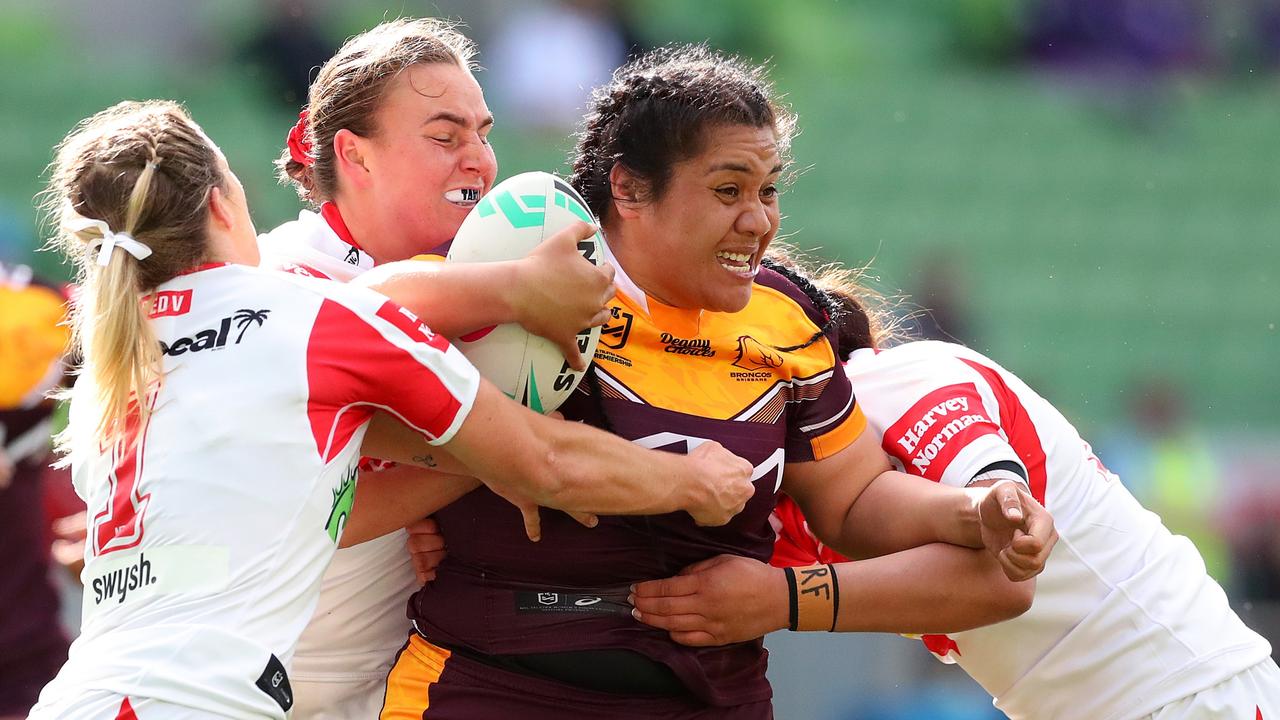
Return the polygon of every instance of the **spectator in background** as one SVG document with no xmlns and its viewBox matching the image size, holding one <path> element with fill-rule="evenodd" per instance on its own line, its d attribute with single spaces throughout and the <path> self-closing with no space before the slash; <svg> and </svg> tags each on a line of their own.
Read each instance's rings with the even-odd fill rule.
<svg viewBox="0 0 1280 720">
<path fill-rule="evenodd" d="M 311 77 L 314 71 L 326 62 L 334 50 L 334 44 L 327 39 L 316 23 L 309 0 L 272 0 L 268 11 L 269 16 L 260 31 L 245 47 L 244 53 L 250 62 L 261 67 L 274 89 L 272 97 L 282 107 L 290 109 L 306 104 Z"/>
<path fill-rule="evenodd" d="M 1217 525 L 1217 518 L 1224 492 L 1219 467 L 1207 441 L 1195 427 L 1185 408 L 1186 402 L 1179 385 L 1167 378 L 1153 377 L 1135 383 L 1130 408 L 1130 426 L 1120 433 L 1104 454 L 1108 462 L 1147 508 L 1160 515 L 1169 529 L 1192 540 L 1203 557 L 1210 575 L 1222 585 L 1230 587 L 1232 571 L 1227 545 Z"/>
<path fill-rule="evenodd" d="M 1031 9 L 1026 35 L 1029 56 L 1040 62 L 1086 70 L 1112 69 L 1117 71 L 1151 75 L 1182 69 L 1195 69 L 1203 65 L 1209 57 L 1206 39 L 1207 21 L 1206 3 L 1202 0 L 1041 0 Z"/>
<path fill-rule="evenodd" d="M 61 381 L 68 329 L 60 324 L 65 314 L 65 294 L 57 288 L 37 281 L 28 267 L 0 265 L 0 546 L 4 553 L 5 572 L 0 580 L 0 720 L 25 717 L 43 687 L 66 659 L 68 642 L 60 623 L 58 594 L 50 578 L 50 539 L 43 509 L 41 476 L 48 457 L 54 403 L 44 395 Z"/>
<path fill-rule="evenodd" d="M 917 284 L 912 299 L 920 309 L 907 318 L 904 329 L 910 337 L 925 340 L 936 340 L 969 344 L 974 343 L 973 324 L 965 279 L 961 270 L 961 259 L 944 249 L 939 248 L 930 251 L 912 276 Z"/>
<path fill-rule="evenodd" d="M 579 123 L 592 88 L 607 81 L 614 69 L 623 63 L 636 48 L 634 36 L 611 0 L 565 0 L 553 2 L 522 3 L 500 16 L 489 46 L 491 61 L 489 89 L 497 115 L 517 119 L 532 129 L 560 135 L 567 133 Z"/>
</svg>

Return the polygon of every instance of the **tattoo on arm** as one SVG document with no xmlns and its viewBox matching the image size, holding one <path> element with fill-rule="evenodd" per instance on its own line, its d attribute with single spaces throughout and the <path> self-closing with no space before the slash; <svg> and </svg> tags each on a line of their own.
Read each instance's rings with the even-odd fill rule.
<svg viewBox="0 0 1280 720">
<path fill-rule="evenodd" d="M 412 457 L 412 460 L 415 464 L 424 465 L 429 468 L 433 468 L 437 467 L 437 463 L 432 455 L 428 454 L 426 455 L 416 455 Z"/>
</svg>

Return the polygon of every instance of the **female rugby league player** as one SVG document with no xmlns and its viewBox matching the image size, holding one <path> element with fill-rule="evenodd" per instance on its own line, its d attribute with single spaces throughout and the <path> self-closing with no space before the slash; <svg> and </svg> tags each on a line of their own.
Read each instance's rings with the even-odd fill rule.
<svg viewBox="0 0 1280 720">
<path fill-rule="evenodd" d="M 383 296 L 367 289 L 258 269 L 258 244 L 242 187 L 220 151 L 178 104 L 124 102 L 83 121 L 59 146 L 47 195 L 51 221 L 60 229 L 54 242 L 77 267 L 81 291 L 73 309 L 73 338 L 84 362 L 71 396 L 71 421 L 59 441 L 92 521 L 84 555 L 85 614 L 68 660 L 31 713 L 32 718 L 283 717 L 294 701 L 287 671 L 298 636 L 314 611 L 322 574 L 340 542 L 352 507 L 362 446 L 374 407 L 384 408 L 479 477 L 521 497 L 583 511 L 661 512 L 685 509 L 709 523 L 724 522 L 743 507 L 752 490 L 747 463 L 715 445 L 687 457 L 655 452 L 584 426 L 540 416 L 507 399 L 439 335 Z M 657 483 L 645 465 L 667 466 Z M 601 462 L 625 458 L 614 470 L 600 471 Z"/>
</svg>

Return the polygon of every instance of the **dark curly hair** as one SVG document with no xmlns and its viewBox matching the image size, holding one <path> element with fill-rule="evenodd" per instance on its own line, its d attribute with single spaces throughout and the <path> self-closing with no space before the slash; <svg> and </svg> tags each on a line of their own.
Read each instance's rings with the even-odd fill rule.
<svg viewBox="0 0 1280 720">
<path fill-rule="evenodd" d="M 639 57 L 616 70 L 609 82 L 595 90 L 571 162 L 573 170 L 571 181 L 597 217 L 605 220 L 611 208 L 610 172 L 618 162 L 643 182 L 641 201 L 661 197 L 667 186 L 674 165 L 702 151 L 707 128 L 724 125 L 774 128 L 779 154 L 785 161 L 796 126 L 795 116 L 777 100 L 763 66 L 714 51 L 703 45 L 680 45 L 660 48 Z"/>
</svg>

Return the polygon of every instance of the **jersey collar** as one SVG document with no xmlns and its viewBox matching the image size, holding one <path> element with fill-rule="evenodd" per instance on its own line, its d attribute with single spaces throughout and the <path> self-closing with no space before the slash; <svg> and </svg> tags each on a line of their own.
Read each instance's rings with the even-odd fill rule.
<svg viewBox="0 0 1280 720">
<path fill-rule="evenodd" d="M 678 308 L 666 304 L 644 292 L 629 276 L 609 247 L 608 242 L 604 241 L 602 245 L 605 260 L 615 268 L 614 282 L 620 299 L 646 315 L 659 327 L 682 337 L 693 337 L 699 334 L 701 318 L 705 311 L 701 309 Z"/>
<path fill-rule="evenodd" d="M 320 206 L 320 215 L 334 235 L 347 246 L 344 261 L 350 265 L 364 269 L 376 265 L 375 261 L 359 244 L 354 238 L 346 224 L 336 204 L 331 201 L 327 201 Z"/>
</svg>

